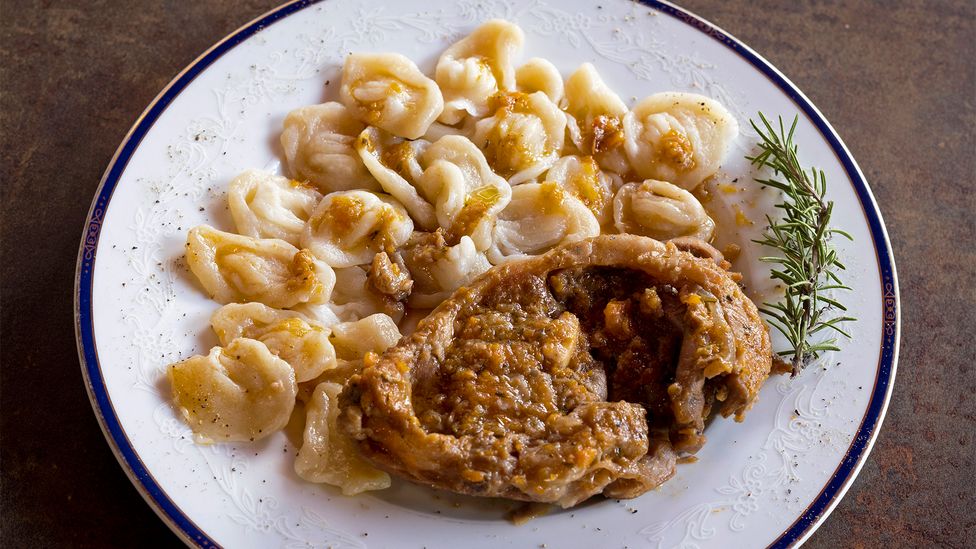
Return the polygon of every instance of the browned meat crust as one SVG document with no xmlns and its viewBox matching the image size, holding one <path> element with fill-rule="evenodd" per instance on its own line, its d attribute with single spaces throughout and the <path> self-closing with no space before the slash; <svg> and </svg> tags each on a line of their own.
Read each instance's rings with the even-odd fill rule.
<svg viewBox="0 0 976 549">
<path fill-rule="evenodd" d="M 497 266 L 454 294 L 419 324 L 415 333 L 381 356 L 368 357 L 363 373 L 353 378 L 342 396 L 344 428 L 356 438 L 364 455 L 378 466 L 416 482 L 467 494 L 556 503 L 568 508 L 599 492 L 611 497 L 636 497 L 671 477 L 677 452 L 694 453 L 704 441 L 704 423 L 713 408 L 723 415 L 740 417 L 752 404 L 771 367 L 770 338 L 754 306 L 726 271 L 714 262 L 642 236 L 604 236 L 554 249 L 545 255 Z"/>
</svg>

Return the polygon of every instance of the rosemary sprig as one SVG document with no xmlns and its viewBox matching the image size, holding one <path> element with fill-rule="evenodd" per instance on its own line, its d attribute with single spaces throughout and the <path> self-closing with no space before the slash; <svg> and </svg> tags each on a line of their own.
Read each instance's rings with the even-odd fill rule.
<svg viewBox="0 0 976 549">
<path fill-rule="evenodd" d="M 837 271 L 846 269 L 829 243 L 833 235 L 840 235 L 854 241 L 849 233 L 829 226 L 834 202 L 825 200 L 826 182 L 824 172 L 815 168 L 805 170 L 801 167 L 793 139 L 798 120 L 797 115 L 787 133 L 780 116 L 778 133 L 760 111 L 761 128 L 755 121 L 749 120 L 760 138 L 758 155 L 745 157 L 755 166 L 771 168 L 774 178 L 756 179 L 758 183 L 781 190 L 784 196 L 781 203 L 775 205 L 783 211 L 783 219 L 776 221 L 766 215 L 768 226 L 757 243 L 775 248 L 782 255 L 761 257 L 761 261 L 776 265 L 771 272 L 771 278 L 778 280 L 785 286 L 785 298 L 777 303 L 764 303 L 760 310 L 768 317 L 769 323 L 786 337 L 792 347 L 777 354 L 790 358 L 793 377 L 807 363 L 826 351 L 837 350 L 836 337 L 830 337 L 814 342 L 810 339 L 822 332 L 834 332 L 851 338 L 839 325 L 856 319 L 850 316 L 830 315 L 832 308 L 846 313 L 846 306 L 824 294 L 833 290 L 851 290 L 838 278 Z"/>
</svg>

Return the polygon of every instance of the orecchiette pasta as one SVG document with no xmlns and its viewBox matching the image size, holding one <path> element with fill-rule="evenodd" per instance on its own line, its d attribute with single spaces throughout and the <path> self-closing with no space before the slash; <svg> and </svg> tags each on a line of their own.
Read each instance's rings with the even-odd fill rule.
<svg viewBox="0 0 976 549">
<path fill-rule="evenodd" d="M 630 169 L 624 148 L 623 118 L 627 112 L 626 105 L 605 83 L 591 64 L 585 62 L 566 80 L 565 93 L 565 102 L 568 115 L 567 122 L 571 139 L 578 150 L 585 155 L 592 155 L 603 168 L 619 174 L 626 174 Z"/>
<path fill-rule="evenodd" d="M 290 112 L 285 119 L 280 140 L 290 173 L 294 178 L 311 182 L 324 193 L 352 189 L 379 190 L 379 186 L 356 153 L 353 146 L 365 126 L 355 118 L 342 103 L 330 102 L 323 104 L 304 107 Z"/>
<path fill-rule="evenodd" d="M 614 222 L 618 232 L 637 234 L 663 240 L 685 236 L 690 236 L 706 241 L 712 237 L 714 223 L 697 199 L 688 191 L 666 182 L 648 179 L 642 183 L 630 183 L 620 188 L 614 198 Z"/>
<path fill-rule="evenodd" d="M 441 91 L 435 82 L 423 75 L 413 62 L 400 54 L 389 53 L 385 54 L 351 54 L 345 60 L 340 91 L 342 101 L 359 120 L 382 129 L 397 136 L 412 139 L 421 137 L 433 121 L 441 114 L 444 105 Z"/>
<path fill-rule="evenodd" d="M 556 246 L 614 232 L 648 236 L 720 261 L 722 255 L 708 245 L 716 225 L 690 190 L 717 171 L 738 131 L 736 120 L 719 103 L 698 95 L 672 92 L 650 95 L 630 110 L 588 62 L 579 66 L 566 80 L 550 61 L 534 57 L 515 68 L 525 37 L 518 25 L 491 19 L 448 48 L 437 61 L 433 78 L 426 77 L 412 60 L 395 53 L 353 53 L 346 56 L 339 85 L 339 101 L 293 109 L 284 119 L 280 140 L 287 174 L 280 176 L 258 170 L 246 170 L 231 182 L 227 202 L 238 235 L 201 225 L 188 232 L 185 256 L 189 267 L 209 295 L 223 305 L 209 319 L 221 345 L 167 368 L 176 407 L 200 442 L 254 441 L 287 426 L 297 400 L 305 405 L 305 428 L 294 470 L 304 480 L 336 486 L 347 496 L 391 486 L 391 477 L 361 456 L 367 450 L 348 434 L 367 411 L 363 380 L 398 351 L 379 357 L 401 341 L 415 341 L 438 315 L 427 315 L 457 291 L 463 298 L 492 276 L 492 265 L 547 252 Z M 481 483 L 482 471 L 463 471 L 459 476 Z"/>
<path fill-rule="evenodd" d="M 660 93 L 645 98 L 626 115 L 624 127 L 626 152 L 632 166 L 641 177 L 668 181 L 690 191 L 718 170 L 738 132 L 738 124 L 734 118 L 722 105 L 704 96 L 685 93 Z"/>
<path fill-rule="evenodd" d="M 542 253 L 559 244 L 580 240 L 600 234 L 600 225 L 593 213 L 581 202 L 569 194 L 556 182 L 547 182 L 542 184 L 524 184 L 513 188 L 512 200 L 499 216 L 494 231 L 494 242 L 487 255 L 492 264 L 499 264 L 508 258 Z"/>
<path fill-rule="evenodd" d="M 336 269 L 336 284 L 328 304 L 312 305 L 303 305 L 296 308 L 302 314 L 330 327 L 341 322 L 353 322 L 377 313 L 384 313 L 398 322 L 402 317 L 404 312 L 403 305 L 380 294 L 369 286 L 366 266 L 356 266 Z"/>
<path fill-rule="evenodd" d="M 402 251 L 403 260 L 413 278 L 414 286 L 408 302 L 412 307 L 423 308 L 432 308 L 448 297 L 457 289 L 469 283 L 481 274 L 488 270 L 491 266 L 484 252 L 479 251 L 470 237 L 464 235 L 456 245 L 449 246 L 441 231 L 433 233 L 418 233 Z"/>
<path fill-rule="evenodd" d="M 488 99 L 499 91 L 513 90 L 515 86 L 513 59 L 522 46 L 524 35 L 519 27 L 503 20 L 492 20 L 483 24 L 466 37 L 448 48 L 439 58 L 435 71 L 435 79 L 444 95 L 445 102 L 440 121 L 453 126 L 467 116 L 482 117 L 489 112 Z"/>
<path fill-rule="evenodd" d="M 492 171 L 483 153 L 468 139 L 458 136 L 446 136 L 431 145 L 422 155 L 427 168 L 416 184 L 426 196 L 434 198 L 435 212 L 438 224 L 449 232 L 453 243 L 465 235 L 470 236 L 479 251 L 490 246 L 492 229 L 496 215 L 508 204 L 511 197 L 511 186 Z"/>
<path fill-rule="evenodd" d="M 401 335 L 395 322 L 388 315 L 377 313 L 353 322 L 346 322 L 335 325 L 330 338 L 334 346 L 338 357 L 343 360 L 356 360 L 361 359 L 368 353 L 381 353 L 398 342 Z"/>
<path fill-rule="evenodd" d="M 614 117 L 621 117 L 627 112 L 627 108 L 623 101 L 606 85 L 592 64 L 584 62 L 567 80 L 565 86 L 566 110 L 579 121 L 590 120 L 600 115 L 606 115 Z"/>
<path fill-rule="evenodd" d="M 256 170 L 248 170 L 231 181 L 228 197 L 229 208 L 238 231 L 242 235 L 257 238 L 277 238 L 298 246 L 306 221 L 322 196 L 314 187 L 306 183 Z"/>
<path fill-rule="evenodd" d="M 613 220 L 612 207 L 614 192 L 621 182 L 619 176 L 602 171 L 595 159 L 591 156 L 575 156 L 571 155 L 562 157 L 550 168 L 545 177 L 546 181 L 552 181 L 558 183 L 573 196 L 581 201 L 595 216 L 601 225 L 606 225 Z"/>
<path fill-rule="evenodd" d="M 376 128 L 367 128 L 359 137 L 356 144 L 356 149 L 366 166 L 379 182 L 384 190 L 402 203 L 413 219 L 422 229 L 431 230 L 437 226 L 436 215 L 432 204 L 425 197 L 420 195 L 414 184 L 420 179 L 423 169 L 419 162 L 419 156 L 429 143 L 423 140 L 409 141 L 391 135 Z"/>
<path fill-rule="evenodd" d="M 187 237 L 186 260 L 191 270 L 212 298 L 221 303 L 257 301 L 271 307 L 286 308 L 302 303 L 323 303 L 328 300 L 335 282 L 335 274 L 328 265 L 316 259 L 308 249 L 299 250 L 285 241 L 276 239 L 257 239 L 219 231 L 207 225 L 201 225 L 191 230 Z"/>
<path fill-rule="evenodd" d="M 566 116 L 543 92 L 528 93 L 512 92 L 494 96 L 492 100 L 493 115 L 476 123 L 474 141 L 483 151 L 491 167 L 500 175 L 506 177 L 512 186 L 529 181 L 546 171 L 558 158 L 565 140 Z"/>
<path fill-rule="evenodd" d="M 316 387 L 306 407 L 306 421 L 302 445 L 294 465 L 296 473 L 302 478 L 310 482 L 325 483 L 341 488 L 343 494 L 348 496 L 371 490 L 386 489 L 392 484 L 388 474 L 373 467 L 361 457 L 354 441 L 339 428 L 337 421 L 340 410 L 338 398 L 344 386 L 337 383 L 323 382 Z"/>
<path fill-rule="evenodd" d="M 329 330 L 316 322 L 310 321 L 298 312 L 271 308 L 259 303 L 224 305 L 211 316 L 211 325 L 222 345 L 227 346 L 234 340 L 241 337 L 258 340 L 265 344 L 270 351 L 290 364 L 295 371 L 296 382 L 307 381 L 336 366 L 335 352 L 329 338 Z"/>
<path fill-rule="evenodd" d="M 562 77 L 557 68 L 548 60 L 541 58 L 531 58 L 516 70 L 516 88 L 520 91 L 526 93 L 542 92 L 555 104 L 559 104 L 564 95 L 564 85 Z"/>
<path fill-rule="evenodd" d="M 238 337 L 224 348 L 214 347 L 207 356 L 196 356 L 171 366 L 168 371 L 177 408 L 196 435 L 204 441 L 244 441 L 260 439 L 284 427 L 294 407 L 297 389 L 294 371 L 288 363 L 271 353 L 262 342 Z"/>
<path fill-rule="evenodd" d="M 406 210 L 389 195 L 360 191 L 342 191 L 328 194 L 318 205 L 306 225 L 302 238 L 302 245 L 331 267 L 347 267 L 370 263 L 377 251 L 392 251 L 407 241 L 413 230 L 413 223 Z"/>
</svg>

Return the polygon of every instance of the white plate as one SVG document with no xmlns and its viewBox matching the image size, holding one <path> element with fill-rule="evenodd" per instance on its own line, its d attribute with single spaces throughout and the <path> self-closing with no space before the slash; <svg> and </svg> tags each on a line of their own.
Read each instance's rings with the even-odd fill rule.
<svg viewBox="0 0 976 549">
<path fill-rule="evenodd" d="M 620 0 L 551 0 L 527 2 L 492 0 L 332 0 L 289 3 L 236 31 L 190 65 L 152 103 L 122 143 L 95 198 L 79 255 L 76 302 L 79 349 L 93 405 L 120 463 L 158 514 L 189 544 L 237 547 L 388 547 L 490 547 L 785 546 L 805 540 L 847 490 L 874 441 L 888 402 L 895 370 L 899 324 L 895 270 L 883 223 L 865 179 L 835 132 L 803 94 L 762 58 L 721 30 L 679 8 L 655 2 L 636 4 Z M 550 58 L 565 73 L 590 60 L 628 103 L 656 91 L 679 90 L 704 93 L 726 104 L 744 127 L 760 108 L 768 115 L 801 116 L 797 137 L 803 161 L 826 170 L 837 224 L 855 236 L 855 244 L 837 243 L 854 291 L 845 297 L 859 321 L 850 326 L 854 339 L 797 378 L 772 378 L 742 425 L 723 419 L 712 423 L 697 463 L 680 465 L 676 478 L 636 500 L 600 500 L 515 527 L 501 517 L 508 503 L 452 496 L 397 482 L 391 490 L 345 499 L 333 488 L 303 483 L 292 472 L 295 439 L 281 432 L 261 444 L 197 446 L 169 406 L 164 366 L 214 345 L 207 318 L 217 306 L 202 295 L 181 265 L 186 230 L 203 222 L 230 228 L 222 197 L 230 179 L 244 168 L 274 166 L 280 122 L 290 109 L 335 98 L 338 66 L 351 51 L 395 51 L 411 57 L 428 72 L 445 46 L 490 17 L 503 17 L 521 24 L 527 35 L 525 55 Z M 738 202 L 753 220 L 770 210 L 770 197 L 757 191 L 743 156 L 756 140 L 747 130 L 723 172 L 746 190 L 715 200 L 721 225 L 738 230 L 725 238 L 745 244 L 746 252 L 737 263 L 755 296 L 769 286 L 756 249 L 747 243 L 759 226 L 735 227 L 728 206 Z"/>
</svg>

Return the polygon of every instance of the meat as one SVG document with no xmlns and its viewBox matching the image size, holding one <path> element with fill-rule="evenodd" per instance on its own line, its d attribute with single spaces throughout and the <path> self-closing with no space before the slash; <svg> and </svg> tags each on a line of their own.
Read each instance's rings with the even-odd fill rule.
<svg viewBox="0 0 976 549">
<path fill-rule="evenodd" d="M 387 252 L 380 252 L 375 255 L 370 267 L 367 278 L 368 284 L 380 294 L 387 296 L 394 301 L 400 302 L 405 300 L 412 292 L 413 282 L 409 273 L 401 261 L 394 261 Z"/>
<path fill-rule="evenodd" d="M 381 356 L 369 355 L 362 373 L 352 378 L 341 398 L 343 427 L 356 439 L 364 456 L 381 468 L 419 483 L 466 494 L 555 503 L 568 508 L 598 493 L 617 498 L 635 497 L 657 486 L 672 476 L 677 453 L 695 453 L 704 442 L 704 423 L 713 412 L 739 419 L 751 406 L 771 367 L 770 337 L 755 308 L 729 274 L 711 259 L 701 259 L 670 244 L 632 235 L 602 236 L 556 248 L 547 254 L 497 266 L 454 294 L 419 324 L 416 331 Z"/>
</svg>

